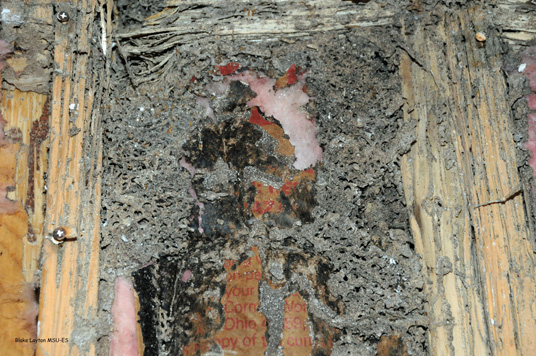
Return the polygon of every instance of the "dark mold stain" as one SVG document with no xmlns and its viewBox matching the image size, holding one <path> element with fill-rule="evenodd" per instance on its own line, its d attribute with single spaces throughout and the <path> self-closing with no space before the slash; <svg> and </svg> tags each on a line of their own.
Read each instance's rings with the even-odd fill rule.
<svg viewBox="0 0 536 356">
<path fill-rule="evenodd" d="M 226 112 L 233 112 L 237 108 L 241 108 L 245 106 L 247 102 L 255 97 L 256 93 L 247 85 L 239 81 L 234 81 L 230 83 L 230 88 L 229 93 L 226 98 L 224 102 L 223 109 Z"/>
<path fill-rule="evenodd" d="M 230 164 L 236 170 L 241 171 L 247 166 L 267 167 L 277 163 L 276 158 L 265 153 L 255 144 L 262 136 L 261 132 L 248 122 L 239 122 L 234 124 L 224 123 L 216 127 L 207 127 L 202 129 L 201 134 L 184 145 L 184 149 L 188 154 L 188 161 L 196 168 L 204 168 L 212 170 L 218 158 L 222 158 L 225 162 Z"/>
<path fill-rule="evenodd" d="M 43 107 L 43 110 L 40 118 L 32 123 L 32 128 L 30 134 L 30 140 L 28 160 L 28 193 L 25 205 L 28 210 L 35 211 L 34 200 L 34 179 L 36 172 L 40 171 L 41 167 L 39 166 L 40 156 L 40 151 L 39 149 L 41 145 L 47 138 L 49 126 L 48 127 L 49 119 L 49 101 L 47 100 Z M 35 165 L 35 171 L 33 170 Z"/>
<path fill-rule="evenodd" d="M 28 183 L 27 196 L 25 204 L 25 208 L 30 216 L 35 210 L 35 186 L 34 179 L 37 172 L 40 172 L 41 168 L 39 164 L 41 154 L 40 147 L 47 137 L 49 128 L 49 102 L 48 98 L 44 105 L 40 118 L 32 123 L 32 128 L 30 132 L 30 139 L 28 159 Z M 27 235 L 30 242 L 35 242 L 36 236 L 32 233 Z M 28 230 L 32 231 L 29 220 L 28 225 Z"/>
<path fill-rule="evenodd" d="M 407 349 L 405 344 L 400 335 L 393 334 L 395 335 L 388 336 L 384 335 L 378 344 L 378 356 L 408 356 Z"/>
<path fill-rule="evenodd" d="M 219 236 L 229 237 L 233 235 L 237 228 L 243 224 L 243 219 L 238 208 L 239 203 L 237 198 L 233 196 L 228 197 L 224 197 L 218 200 L 203 204 L 205 208 L 202 221 L 202 227 L 206 236 L 211 238 Z"/>
<path fill-rule="evenodd" d="M 155 265 L 151 265 L 132 273 L 135 289 L 138 295 L 140 306 L 139 316 L 143 340 L 145 347 L 143 356 L 158 356 L 158 343 L 157 334 L 155 326 L 157 321 L 156 319 L 158 306 L 156 302 L 158 297 L 157 292 L 157 288 L 154 283 Z"/>
</svg>

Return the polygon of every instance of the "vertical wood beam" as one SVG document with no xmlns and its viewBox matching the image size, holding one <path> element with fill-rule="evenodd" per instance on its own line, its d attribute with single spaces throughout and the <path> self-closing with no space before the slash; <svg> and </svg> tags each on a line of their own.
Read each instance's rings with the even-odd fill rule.
<svg viewBox="0 0 536 356">
<path fill-rule="evenodd" d="M 6 142 L 0 142 L 0 186 L 11 186 L 15 189 L 7 194 L 7 198 L 12 201 L 17 211 L 0 213 L 0 269 L 1 273 L 0 284 L 0 328 L 3 332 L 0 337 L 0 350 L 8 354 L 34 355 L 34 345 L 27 342 L 16 342 L 14 338 L 35 338 L 35 318 L 37 314 L 37 306 L 34 295 L 34 288 L 37 283 L 39 267 L 38 263 L 42 244 L 42 231 L 44 216 L 44 191 L 45 181 L 44 177 L 47 167 L 46 144 L 48 115 L 46 95 L 33 92 L 23 92 L 16 90 L 2 90 L 0 104 L 1 115 L 5 121 L 3 128 L 7 138 Z"/>
<path fill-rule="evenodd" d="M 431 17 L 418 24 L 404 25 L 403 32 L 406 42 L 400 70 L 405 101 L 404 119 L 416 124 L 417 141 L 410 153 L 403 158 L 402 167 L 404 185 L 417 250 L 423 257 L 423 265 L 427 279 L 428 311 L 431 321 L 429 337 L 432 355 L 536 355 L 536 286 L 533 248 L 526 221 L 522 195 L 519 191 L 519 182 L 512 131 L 511 112 L 507 102 L 505 82 L 501 72 L 501 44 L 480 8 L 448 12 L 437 11 L 432 15 L 440 18 L 435 24 Z M 476 41 L 475 34 L 479 31 L 486 32 L 488 39 L 483 43 Z"/>
<path fill-rule="evenodd" d="M 22 203 L 28 215 L 28 225 L 24 232 L 24 236 L 22 240 L 23 250 L 23 259 L 21 263 L 24 280 L 29 283 L 34 283 L 36 275 L 39 269 L 39 260 L 43 236 L 45 185 L 45 175 L 48 165 L 47 158 L 48 116 L 48 99 L 47 95 L 31 92 L 24 92 L 16 90 L 4 90 L 0 104 L 0 109 L 5 120 L 4 131 L 10 133 L 15 136 L 20 148 L 16 156 L 16 166 L 14 180 L 15 190 L 7 196 L 12 200 Z"/>
<path fill-rule="evenodd" d="M 45 231 L 50 232 L 60 226 L 76 232 L 77 239 L 58 246 L 46 240 L 43 247 L 43 264 L 39 322 L 39 338 L 68 338 L 68 341 L 38 343 L 36 355 L 95 355 L 97 338 L 96 327 L 98 288 L 101 178 L 102 158 L 102 134 L 98 110 L 103 92 L 109 82 L 103 63 L 107 62 L 110 54 L 102 52 L 102 36 L 109 48 L 111 27 L 111 1 L 75 0 L 56 3 L 56 11 L 67 11 L 72 19 L 66 23 L 55 22 L 54 68 L 51 107 L 48 187 Z M 98 17 L 107 12 L 107 17 Z M 103 35 L 101 24 L 105 27 Z"/>
<path fill-rule="evenodd" d="M 0 350 L 7 355 L 35 355 L 35 343 L 29 341 L 36 337 L 36 320 L 38 308 L 34 288 L 38 285 L 39 260 L 42 242 L 42 231 L 44 218 L 45 176 L 47 170 L 48 96 L 34 91 L 21 91 L 17 89 L 2 89 L 0 96 L 0 190 L 0 290 Z M 3 16 L 2 38 L 12 43 L 18 43 L 13 54 L 4 62 L 0 63 L 2 76 L 6 75 L 6 81 L 29 90 L 43 90 L 48 80 L 49 72 L 36 70 L 42 62 L 48 63 L 47 51 L 43 45 L 47 36 L 52 13 L 51 6 L 38 1 L 31 4 L 22 4 L 9 1 L 1 3 Z M 20 34 L 32 34 L 38 39 L 31 51 L 26 51 L 25 42 L 18 41 Z M 17 19 L 25 19 L 17 23 Z"/>
</svg>

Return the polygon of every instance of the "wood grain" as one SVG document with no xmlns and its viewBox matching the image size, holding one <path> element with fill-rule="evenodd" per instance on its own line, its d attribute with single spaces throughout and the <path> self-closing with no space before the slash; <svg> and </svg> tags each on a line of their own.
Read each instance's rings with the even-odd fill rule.
<svg viewBox="0 0 536 356">
<path fill-rule="evenodd" d="M 483 44 L 476 41 L 475 33 L 490 27 L 489 20 L 479 8 L 442 13 L 437 26 L 415 25 L 413 34 L 406 36 L 407 46 L 402 57 L 401 70 L 403 93 L 406 100 L 404 115 L 406 120 L 416 124 L 417 142 L 402 163 L 403 181 L 417 250 L 423 257 L 423 266 L 428 277 L 427 289 L 428 301 L 427 308 L 431 321 L 429 336 L 431 355 L 536 355 L 535 263 L 524 211 L 523 194 L 510 194 L 518 189 L 519 182 L 512 131 L 512 119 L 501 69 L 501 44 L 496 32 L 487 32 L 488 40 Z"/>
<path fill-rule="evenodd" d="M 422 28 L 406 37 L 407 47 L 402 58 L 401 73 L 406 100 L 405 119 L 416 123 L 418 141 L 403 163 L 406 198 L 411 209 L 412 227 L 428 278 L 429 312 L 431 320 L 430 344 L 434 355 L 515 355 L 536 354 L 534 343 L 534 260 L 524 217 L 522 193 L 503 199 L 519 186 L 503 79 L 500 74 L 497 39 L 499 35 L 516 45 L 521 45 L 536 36 L 535 22 L 526 1 L 499 0 L 496 14 L 487 19 L 477 11 L 462 11 L 443 16 L 437 28 Z M 50 141 L 32 135 L 33 123 L 43 122 L 46 96 L 38 94 L 13 91 L 2 100 L 3 113 L 8 122 L 6 130 L 20 128 L 21 141 L 2 148 L 3 178 L 16 182 L 10 198 L 25 204 L 28 214 L 21 208 L 9 215 L 0 215 L 1 252 L 0 267 L 10 277 L 0 280 L 0 317 L 10 322 L 0 325 L 5 340 L 11 340 L 14 335 L 27 335 L 20 318 L 12 316 L 15 308 L 29 309 L 33 302 L 28 296 L 28 284 L 34 276 L 44 235 L 61 224 L 80 231 L 78 240 L 58 247 L 44 240 L 40 319 L 40 337 L 69 337 L 69 343 L 39 343 L 37 355 L 95 355 L 98 278 L 100 179 L 102 159 L 101 134 L 98 108 L 109 82 L 108 69 L 98 60 L 109 58 L 103 51 L 100 37 L 88 37 L 105 29 L 105 44 L 110 48 L 112 1 L 78 0 L 58 2 L 73 16 L 68 25 L 51 21 L 52 4 L 35 0 L 32 14 L 54 28 L 54 68 L 50 118 Z M 215 36 L 261 38 L 268 40 L 305 36 L 324 31 L 344 31 L 352 28 L 389 25 L 396 22 L 394 11 L 373 2 L 363 6 L 337 1 L 279 1 L 277 8 L 270 2 L 188 0 L 171 2 L 165 11 L 150 18 L 142 30 L 118 34 L 127 55 L 157 53 L 203 37 Z M 46 217 L 43 213 L 46 162 L 45 147 L 48 142 L 50 162 Z M 475 29 L 482 29 L 489 36 L 491 45 L 479 46 L 473 39 Z M 28 79 L 25 85 L 37 85 L 45 92 L 48 75 Z M 13 354 L 32 354 L 34 349 L 14 344 Z M 12 68 L 25 69 L 24 57 L 11 60 Z M 26 299 L 6 297 L 8 289 L 14 291 Z M 161 47 L 150 46 L 152 38 L 158 38 Z M 504 32 L 493 32 L 490 20 Z"/>
<path fill-rule="evenodd" d="M 523 46 L 526 46 L 528 42 L 536 38 L 536 3 L 533 1 L 517 0 L 498 0 L 495 7 L 488 15 L 492 20 L 495 26 L 500 30 L 499 35 L 516 49 Z"/>
<path fill-rule="evenodd" d="M 181 44 L 185 40 L 209 36 L 224 36 L 249 37 L 262 36 L 264 40 L 281 36 L 308 36 L 316 32 L 343 30 L 350 28 L 388 25 L 394 22 L 394 9 L 372 2 L 365 5 L 357 6 L 350 2 L 343 2 L 335 0 L 312 0 L 308 1 L 284 0 L 275 2 L 241 0 L 231 2 L 223 0 L 197 0 L 189 1 L 173 0 L 168 2 L 165 10 L 148 18 L 145 25 L 141 30 L 117 34 L 118 38 L 140 37 L 146 35 L 157 35 L 173 34 L 184 37 L 184 39 L 176 38 Z M 128 47 L 127 51 L 136 49 Z"/>
<path fill-rule="evenodd" d="M 0 142 L 0 186 L 14 187 L 7 196 L 13 203 L 14 211 L 0 213 L 0 269 L 1 273 L 0 284 L 0 350 L 6 354 L 21 355 L 34 355 L 35 343 L 16 341 L 16 338 L 36 338 L 36 320 L 38 308 L 34 293 L 34 289 L 37 284 L 37 276 L 42 237 L 41 231 L 44 217 L 44 173 L 47 167 L 46 152 L 47 127 L 37 130 L 41 123 L 48 121 L 47 100 L 46 95 L 30 92 L 23 92 L 16 90 L 1 90 L 0 111 L 5 123 L 2 130 L 6 133 L 6 139 Z"/>
<path fill-rule="evenodd" d="M 41 338 L 68 338 L 68 342 L 50 342 L 38 344 L 36 355 L 95 355 L 97 338 L 97 309 L 99 260 L 100 190 L 102 159 L 102 135 L 98 109 L 103 93 L 109 82 L 104 65 L 109 58 L 109 52 L 104 53 L 101 38 L 94 42 L 90 36 L 94 33 L 103 34 L 99 19 L 103 13 L 104 41 L 108 45 L 111 26 L 111 2 L 83 1 L 64 2 L 64 7 L 71 15 L 71 20 L 65 24 L 55 22 L 54 66 L 51 105 L 48 189 L 46 201 L 47 208 L 44 231 L 51 231 L 57 227 L 62 226 L 78 231 L 77 239 L 58 246 L 46 240 L 43 247 L 43 263 L 39 321 Z"/>
<path fill-rule="evenodd" d="M 22 241 L 27 229 L 27 216 L 25 210 L 21 208 L 13 214 L 0 214 L 0 260 L 0 267 L 2 271 L 2 278 L 0 278 L 0 348 L 3 354 L 27 356 L 34 355 L 34 344 L 28 342 L 18 342 L 15 338 L 35 338 L 35 322 L 37 314 L 37 306 L 33 292 L 33 285 L 25 281 L 22 274 L 23 246 Z"/>
<path fill-rule="evenodd" d="M 4 130 L 14 136 L 21 148 L 16 156 L 16 169 L 14 179 L 15 189 L 10 195 L 11 199 L 22 203 L 28 215 L 28 225 L 24 233 L 23 246 L 23 274 L 26 282 L 35 282 L 36 273 L 39 269 L 38 265 L 43 237 L 45 186 L 45 173 L 48 167 L 47 156 L 48 120 L 49 116 L 48 109 L 48 96 L 33 92 L 24 92 L 16 90 L 4 90 L 0 105 L 0 109 L 6 122 Z"/>
</svg>

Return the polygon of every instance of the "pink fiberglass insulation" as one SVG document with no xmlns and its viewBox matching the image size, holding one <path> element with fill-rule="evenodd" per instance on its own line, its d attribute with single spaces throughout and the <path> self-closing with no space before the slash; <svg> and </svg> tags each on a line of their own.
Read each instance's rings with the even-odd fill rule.
<svg viewBox="0 0 536 356">
<path fill-rule="evenodd" d="M 315 165 L 322 158 L 322 150 L 318 143 L 316 136 L 317 131 L 314 123 L 301 108 L 309 102 L 310 98 L 303 90 L 305 75 L 300 76 L 298 83 L 275 91 L 274 88 L 277 80 L 249 71 L 228 77 L 232 81 L 240 80 L 246 83 L 258 95 L 247 103 L 249 107 L 258 106 L 267 116 L 271 116 L 279 121 L 284 131 L 289 137 L 290 142 L 295 148 L 296 161 L 293 163 L 296 169 L 303 170 Z"/>
<path fill-rule="evenodd" d="M 110 345 L 110 356 L 138 356 L 137 332 L 137 317 L 136 313 L 134 293 L 132 284 L 124 277 L 118 277 L 115 282 L 114 293 L 114 298 L 111 310 L 114 324 L 114 330 L 111 336 Z"/>
<path fill-rule="evenodd" d="M 211 95 L 215 96 L 219 96 L 225 93 L 229 87 L 228 82 L 215 82 L 206 86 L 206 91 Z M 217 123 L 217 119 L 215 115 L 214 111 L 210 105 L 210 101 L 209 98 L 203 97 L 197 97 L 196 101 L 198 105 L 205 109 L 205 116 L 211 118 L 215 124 Z"/>
<path fill-rule="evenodd" d="M 217 122 L 217 120 L 213 110 L 210 105 L 209 99 L 204 97 L 197 97 L 196 101 L 198 105 L 205 109 L 205 115 L 206 117 L 210 117 L 214 122 Z"/>
<path fill-rule="evenodd" d="M 202 227 L 202 217 L 204 213 L 204 203 L 200 202 L 202 201 L 197 200 L 195 204 L 195 205 L 199 207 L 198 225 L 198 229 L 199 233 L 203 234 L 204 230 Z"/>
<path fill-rule="evenodd" d="M 185 157 L 182 157 L 180 161 L 179 162 L 180 166 L 186 169 L 190 174 L 190 175 L 192 179 L 195 175 L 196 170 L 195 169 L 192 164 L 186 161 Z"/>
<path fill-rule="evenodd" d="M 5 59 L 7 59 L 13 52 L 13 47 L 7 42 L 3 40 L 0 40 L 0 70 L 4 69 L 5 63 Z"/>
<path fill-rule="evenodd" d="M 528 98 L 528 105 L 530 110 L 536 110 L 536 94 L 530 94 Z"/>
<path fill-rule="evenodd" d="M 526 65 L 522 73 L 527 77 L 530 86 L 533 91 L 536 91 L 536 47 L 531 47 L 524 52 L 522 56 L 522 63 Z"/>
<path fill-rule="evenodd" d="M 531 157 L 529 161 L 530 166 L 533 168 L 535 176 L 536 176 L 536 113 L 532 113 L 528 115 L 528 125 L 529 123 L 528 132 L 528 141 L 526 147 L 531 153 Z"/>
<path fill-rule="evenodd" d="M 526 77 L 533 92 L 527 97 L 528 107 L 532 112 L 528 115 L 528 140 L 525 147 L 531 152 L 531 156 L 529 163 L 533 170 L 536 178 L 536 111 L 536 87 L 536 47 L 530 47 L 523 54 L 520 70 Z"/>
<path fill-rule="evenodd" d="M 191 270 L 188 270 L 184 271 L 182 278 L 181 277 L 182 282 L 186 283 L 187 282 L 192 278 L 193 274 Z"/>
</svg>

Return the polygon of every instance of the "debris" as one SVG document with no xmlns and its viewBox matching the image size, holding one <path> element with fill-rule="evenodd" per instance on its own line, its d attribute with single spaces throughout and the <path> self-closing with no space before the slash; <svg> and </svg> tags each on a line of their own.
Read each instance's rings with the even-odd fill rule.
<svg viewBox="0 0 536 356">
<path fill-rule="evenodd" d="M 241 66 L 239 63 L 235 63 L 231 62 L 223 66 L 216 66 L 216 67 L 219 71 L 221 75 L 227 75 L 235 73 Z"/>
<path fill-rule="evenodd" d="M 111 335 L 110 340 L 110 356 L 138 356 L 137 329 L 137 318 L 136 313 L 134 292 L 132 283 L 123 276 L 116 278 L 114 290 L 114 298 L 111 310 L 114 324 L 114 330 Z"/>
<path fill-rule="evenodd" d="M 476 40 L 480 42 L 485 42 L 487 38 L 486 39 L 486 35 L 482 32 L 477 32 L 475 36 Z"/>
<path fill-rule="evenodd" d="M 231 80 L 239 80 L 248 83 L 257 96 L 246 104 L 251 107 L 257 106 L 267 115 L 273 117 L 280 122 L 285 132 L 290 138 L 290 142 L 295 148 L 295 153 L 296 159 L 294 166 L 296 169 L 303 170 L 315 165 L 322 158 L 322 151 L 316 138 L 316 128 L 313 120 L 303 111 L 302 107 L 309 102 L 310 98 L 302 89 L 305 83 L 305 75 L 304 73 L 295 85 L 275 91 L 273 89 L 277 81 L 265 76 L 261 73 L 258 74 L 250 71 L 247 71 L 230 77 Z"/>
</svg>

